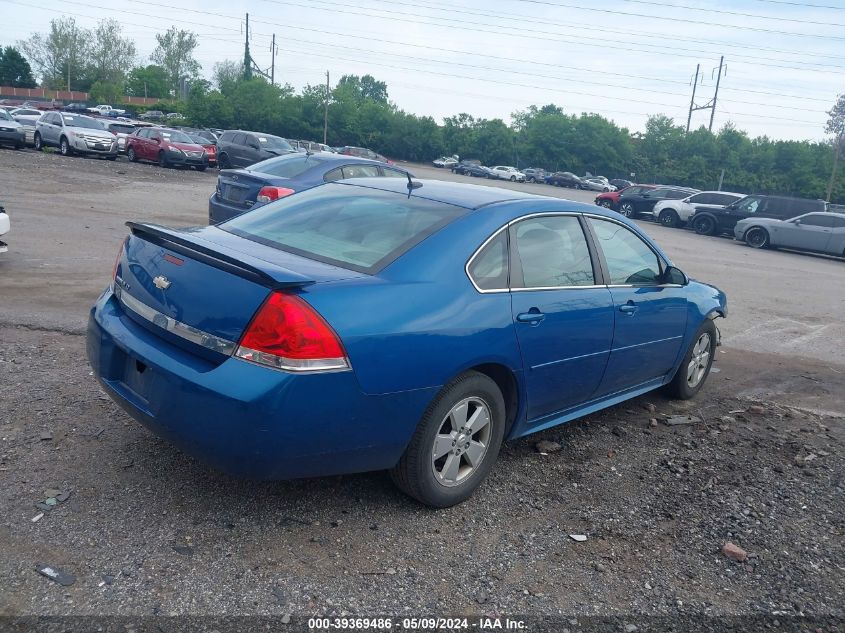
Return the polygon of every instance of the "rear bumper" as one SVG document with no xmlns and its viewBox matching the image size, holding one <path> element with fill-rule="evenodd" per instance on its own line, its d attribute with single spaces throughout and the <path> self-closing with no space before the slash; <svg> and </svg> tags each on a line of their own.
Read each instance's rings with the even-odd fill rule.
<svg viewBox="0 0 845 633">
<path fill-rule="evenodd" d="M 329 475 L 391 468 L 399 459 L 433 393 L 430 389 L 375 396 L 363 394 L 352 371 L 295 376 L 230 357 L 216 365 L 168 342 L 136 323 L 122 310 L 109 289 L 102 294 L 90 313 L 86 349 L 94 374 L 110 397 L 138 422 L 187 453 L 228 474 L 255 479 L 280 479 Z"/>
<path fill-rule="evenodd" d="M 209 197 L 209 224 L 215 224 L 229 219 L 258 206 L 257 204 L 249 207 L 242 207 L 244 206 L 230 204 L 218 196 L 216 192 Z"/>
</svg>

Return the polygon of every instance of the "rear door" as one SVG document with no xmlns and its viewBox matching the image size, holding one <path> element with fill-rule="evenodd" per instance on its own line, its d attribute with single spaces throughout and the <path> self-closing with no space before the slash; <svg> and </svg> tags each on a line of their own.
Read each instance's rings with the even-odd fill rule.
<svg viewBox="0 0 845 633">
<path fill-rule="evenodd" d="M 675 285 L 663 284 L 661 280 L 663 262 L 647 243 L 628 227 L 612 220 L 592 217 L 588 220 L 603 259 L 609 291 L 613 301 L 615 321 L 613 339 L 609 359 L 597 395 L 604 396 L 627 390 L 664 377 L 675 365 L 686 328 L 687 312 L 686 289 Z"/>
<path fill-rule="evenodd" d="M 600 384 L 610 351 L 614 317 L 612 297 L 608 288 L 595 282 L 599 269 L 589 248 L 580 217 L 576 215 L 544 214 L 525 219 L 511 226 L 508 235 L 511 253 L 511 283 L 512 311 L 522 356 L 527 393 L 527 418 L 531 420 L 587 402 Z"/>
</svg>

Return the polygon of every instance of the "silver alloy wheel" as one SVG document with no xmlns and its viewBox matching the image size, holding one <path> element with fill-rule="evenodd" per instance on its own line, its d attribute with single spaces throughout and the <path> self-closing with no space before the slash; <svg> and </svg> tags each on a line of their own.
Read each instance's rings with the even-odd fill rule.
<svg viewBox="0 0 845 633">
<path fill-rule="evenodd" d="M 708 369 L 711 351 L 711 338 L 709 333 L 706 332 L 701 334 L 692 350 L 692 356 L 688 365 L 687 376 L 687 383 L 690 388 L 696 388 L 704 377 Z"/>
<path fill-rule="evenodd" d="M 623 215 L 627 217 L 633 217 L 633 207 L 631 203 L 626 202 L 621 206 L 620 210 Z"/>
<path fill-rule="evenodd" d="M 612 208 L 612 202 L 609 200 L 604 200 L 600 201 L 600 206 L 610 209 Z"/>
<path fill-rule="evenodd" d="M 492 435 L 490 408 L 481 398 L 471 396 L 456 403 L 442 421 L 432 447 L 432 469 L 437 482 L 446 487 L 452 487 L 462 484 L 478 467 L 486 455 Z"/>
<path fill-rule="evenodd" d="M 68 156 L 70 151 L 69 145 L 67 140 L 63 138 L 62 137 L 60 144 L 60 153 L 64 156 Z"/>
</svg>

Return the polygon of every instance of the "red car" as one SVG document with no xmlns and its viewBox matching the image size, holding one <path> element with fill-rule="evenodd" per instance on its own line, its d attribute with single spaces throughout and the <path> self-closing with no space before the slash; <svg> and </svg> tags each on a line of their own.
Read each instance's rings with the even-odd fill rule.
<svg viewBox="0 0 845 633">
<path fill-rule="evenodd" d="M 182 166 L 190 166 L 199 171 L 203 171 L 209 166 L 209 155 L 203 147 L 195 142 L 186 134 L 182 131 L 159 127 L 139 128 L 127 138 L 126 145 L 127 155 L 130 161 L 146 160 L 157 162 L 161 167 Z"/>
<path fill-rule="evenodd" d="M 656 188 L 656 185 L 649 184 L 645 185 L 635 184 L 620 190 L 601 193 L 595 197 L 595 204 L 613 210 L 617 210 L 620 197 L 623 193 L 637 193 Z"/>
<path fill-rule="evenodd" d="M 185 133 L 191 138 L 194 143 L 201 145 L 208 155 L 208 163 L 211 168 L 217 166 L 217 148 L 216 143 L 211 142 L 210 140 L 201 135 L 190 132 Z"/>
</svg>

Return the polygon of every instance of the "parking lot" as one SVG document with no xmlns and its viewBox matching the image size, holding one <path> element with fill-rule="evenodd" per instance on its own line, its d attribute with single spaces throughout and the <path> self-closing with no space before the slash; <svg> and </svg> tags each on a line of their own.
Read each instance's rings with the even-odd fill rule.
<svg viewBox="0 0 845 633">
<path fill-rule="evenodd" d="M 152 614 L 505 613 L 666 616 L 772 614 L 842 615 L 841 589 L 845 584 L 845 431 L 845 261 L 781 251 L 754 250 L 726 238 L 710 238 L 641 221 L 641 225 L 688 275 L 717 285 L 729 295 L 729 318 L 719 323 L 724 338 L 715 372 L 698 398 L 680 404 L 655 393 L 571 424 L 508 444 L 491 478 L 469 502 L 446 511 L 427 511 L 398 494 L 383 473 L 280 483 L 241 482 L 209 470 L 139 427 L 102 394 L 86 366 L 83 335 L 89 306 L 107 283 L 127 219 L 181 226 L 204 224 L 217 172 L 181 171 L 149 165 L 0 150 L 0 201 L 10 214 L 9 252 L 0 257 L 0 576 L 8 579 L 0 596 L 0 614 Z M 596 194 L 541 185 L 477 180 L 414 164 L 415 175 L 510 188 L 591 203 Z M 64 588 L 34 572 L 37 563 L 53 565 L 76 577 Z M 726 540 L 740 544 L 751 556 L 741 565 L 719 554 Z M 70 495 L 34 522 L 48 489 Z M 545 456 L 534 449 L 539 439 L 559 442 L 563 449 Z M 671 426 L 663 422 L 677 412 L 696 416 L 693 424 Z M 584 543 L 568 538 L 572 533 L 588 535 Z"/>
</svg>

